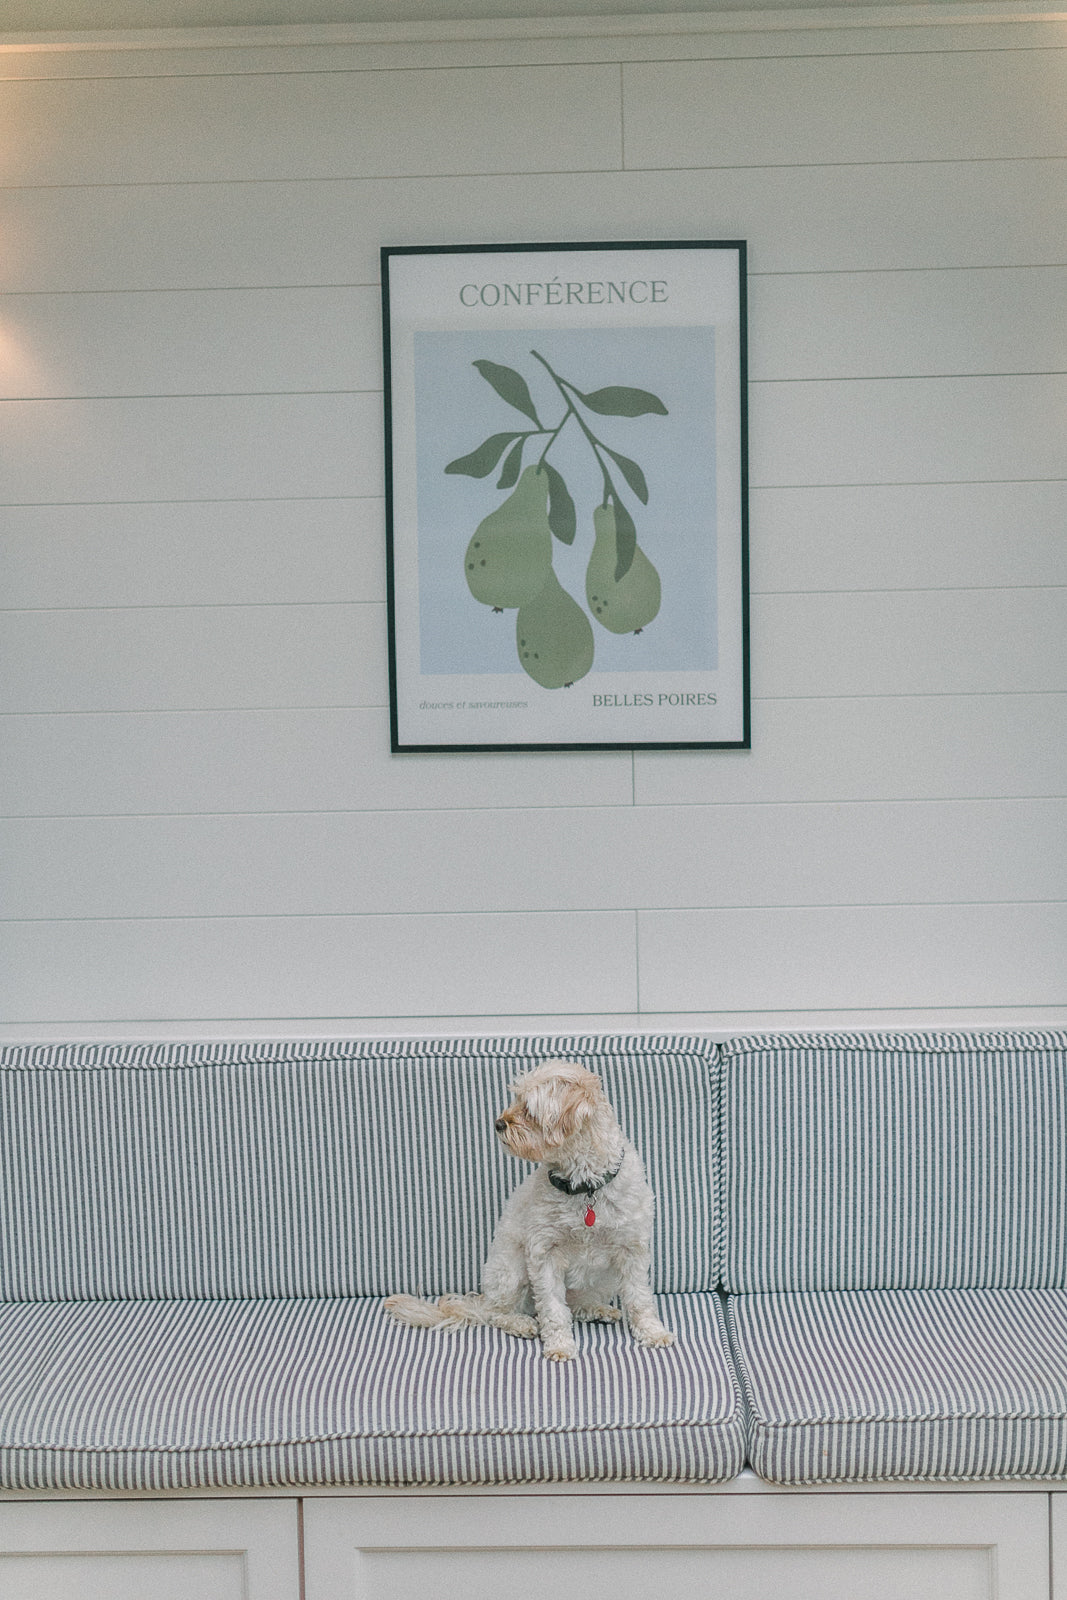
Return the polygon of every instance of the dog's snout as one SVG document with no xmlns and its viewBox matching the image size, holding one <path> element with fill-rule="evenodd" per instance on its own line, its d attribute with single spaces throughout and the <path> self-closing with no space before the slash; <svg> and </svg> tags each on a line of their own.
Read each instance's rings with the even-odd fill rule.
<svg viewBox="0 0 1067 1600">
<path fill-rule="evenodd" d="M 505 1132 L 507 1125 L 505 1118 L 502 1116 L 496 1119 L 494 1126 L 497 1133 L 501 1134 Z"/>
</svg>

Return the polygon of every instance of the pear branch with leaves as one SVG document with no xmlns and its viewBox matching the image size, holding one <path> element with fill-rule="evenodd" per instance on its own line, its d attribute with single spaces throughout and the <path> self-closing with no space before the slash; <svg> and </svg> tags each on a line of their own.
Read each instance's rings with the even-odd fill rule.
<svg viewBox="0 0 1067 1600">
<path fill-rule="evenodd" d="M 581 412 L 624 418 L 669 414 L 661 399 L 644 389 L 614 385 L 586 393 L 556 372 L 536 349 L 531 354 L 552 378 L 566 409 L 553 427 L 543 425 L 524 377 L 514 369 L 485 359 L 472 363 L 499 396 L 535 426 L 492 434 L 476 450 L 447 464 L 444 472 L 483 479 L 502 463 L 496 487 L 513 493 L 480 523 L 465 553 L 465 576 L 473 597 L 499 611 L 517 607 L 516 646 L 522 669 L 545 687 L 567 687 L 591 669 L 595 645 L 588 616 L 559 582 L 552 567 L 552 539 L 571 546 L 577 535 L 577 508 L 563 476 L 546 458 L 572 417 L 593 453 L 603 482 L 603 498 L 593 513 L 594 543 L 586 574 L 586 598 L 591 615 L 614 633 L 640 633 L 660 609 L 660 580 L 655 568 L 638 544 L 635 523 L 612 478 L 610 460 L 641 505 L 648 505 L 649 489 L 641 466 L 600 440 Z M 535 461 L 523 469 L 523 454 L 531 440 L 545 441 Z"/>
</svg>

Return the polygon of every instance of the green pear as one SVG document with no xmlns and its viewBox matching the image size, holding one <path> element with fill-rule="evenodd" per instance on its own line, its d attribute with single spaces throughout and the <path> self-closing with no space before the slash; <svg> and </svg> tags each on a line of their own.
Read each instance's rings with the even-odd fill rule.
<svg viewBox="0 0 1067 1600">
<path fill-rule="evenodd" d="M 591 614 L 609 631 L 619 634 L 638 632 L 656 617 L 660 607 L 661 587 L 658 571 L 639 546 L 635 548 L 631 565 L 621 579 L 615 579 L 617 559 L 616 523 L 614 507 L 609 504 L 594 509 L 594 527 L 595 539 L 586 574 L 586 595 Z"/>
<path fill-rule="evenodd" d="M 552 569 L 540 593 L 519 609 L 516 624 L 516 641 L 519 660 L 525 672 L 543 687 L 551 689 L 568 686 L 588 673 L 593 663 L 595 645 L 591 624 L 585 612 L 578 603 L 560 584 Z"/>
<path fill-rule="evenodd" d="M 526 467 L 509 497 L 481 521 L 468 545 L 464 559 L 465 577 L 473 597 L 482 603 L 498 609 L 518 607 L 541 592 L 552 565 L 552 538 L 547 511 L 549 481 L 547 473 L 533 465 Z"/>
</svg>

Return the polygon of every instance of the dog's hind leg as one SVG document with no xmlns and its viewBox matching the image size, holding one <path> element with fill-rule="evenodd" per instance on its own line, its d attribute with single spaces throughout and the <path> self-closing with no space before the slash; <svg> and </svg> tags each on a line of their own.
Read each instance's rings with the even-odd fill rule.
<svg viewBox="0 0 1067 1600">
<path fill-rule="evenodd" d="M 491 1248 L 483 1272 L 484 1321 L 512 1335 L 525 1338 L 535 1338 L 539 1332 L 536 1318 L 529 1314 L 531 1305 L 530 1288 L 524 1262 L 519 1251 L 498 1237 Z"/>
</svg>

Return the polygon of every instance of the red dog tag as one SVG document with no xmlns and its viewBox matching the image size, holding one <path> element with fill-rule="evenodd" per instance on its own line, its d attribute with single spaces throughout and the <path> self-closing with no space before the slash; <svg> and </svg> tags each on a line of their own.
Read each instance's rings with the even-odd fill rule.
<svg viewBox="0 0 1067 1600">
<path fill-rule="evenodd" d="M 596 1220 L 596 1214 L 592 1206 L 589 1206 L 585 1214 L 584 1221 L 587 1227 L 593 1226 Z"/>
</svg>

